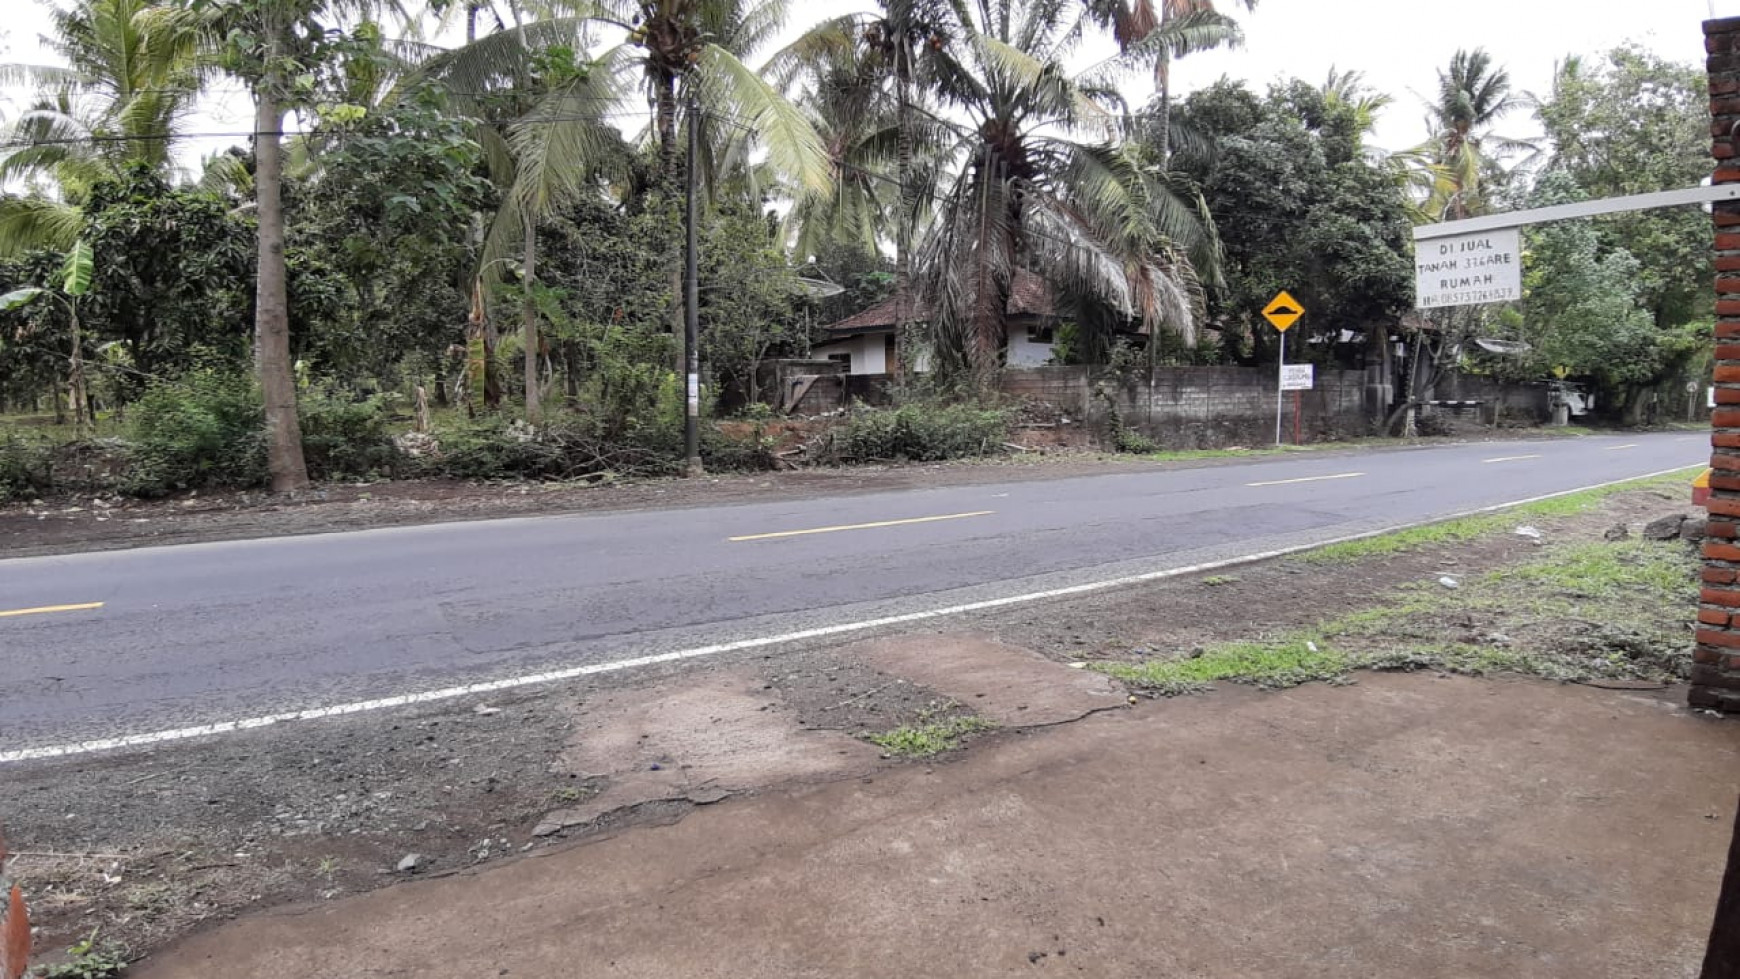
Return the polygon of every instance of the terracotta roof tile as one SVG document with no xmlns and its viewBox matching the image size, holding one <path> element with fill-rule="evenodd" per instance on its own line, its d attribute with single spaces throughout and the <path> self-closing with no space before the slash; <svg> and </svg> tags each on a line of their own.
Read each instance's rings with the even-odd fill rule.
<svg viewBox="0 0 1740 979">
<path fill-rule="evenodd" d="M 824 328 L 829 332 L 848 334 L 890 328 L 896 325 L 901 313 L 899 306 L 903 301 L 911 304 L 911 310 L 906 314 L 911 320 L 922 321 L 929 317 L 929 309 L 919 300 L 893 296 Z M 1021 270 L 1015 275 L 1006 312 L 1014 316 L 1024 314 L 1042 316 L 1055 316 L 1052 291 L 1048 284 L 1036 274 Z"/>
</svg>

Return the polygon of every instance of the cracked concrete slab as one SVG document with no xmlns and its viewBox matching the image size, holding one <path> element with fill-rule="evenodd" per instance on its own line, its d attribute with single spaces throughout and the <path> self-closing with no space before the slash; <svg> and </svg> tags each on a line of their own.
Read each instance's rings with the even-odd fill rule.
<svg viewBox="0 0 1740 979">
<path fill-rule="evenodd" d="M 1124 705 L 1124 695 L 1108 677 L 1097 673 L 1069 668 L 1036 652 L 969 633 L 933 633 L 871 639 L 841 647 L 840 655 L 861 659 L 881 671 L 938 691 L 1003 727 L 1041 726 L 1077 720 L 1093 712 Z"/>
<path fill-rule="evenodd" d="M 872 767 L 880 755 L 876 748 L 840 732 L 801 729 L 783 708 L 778 693 L 751 675 L 721 671 L 680 689 L 641 688 L 612 691 L 572 707 L 574 732 L 553 766 L 557 773 L 604 782 L 601 792 L 575 805 L 548 813 L 533 831 L 541 837 L 590 823 L 609 812 L 655 801 L 676 800 L 708 805 L 739 792 L 801 780 L 830 777 Z"/>
</svg>

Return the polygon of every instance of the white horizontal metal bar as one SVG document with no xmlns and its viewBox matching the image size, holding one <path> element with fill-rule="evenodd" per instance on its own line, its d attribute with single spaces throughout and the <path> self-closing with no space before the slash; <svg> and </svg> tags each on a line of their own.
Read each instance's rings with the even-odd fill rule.
<svg viewBox="0 0 1740 979">
<path fill-rule="evenodd" d="M 1587 201 L 1416 226 L 1413 238 L 1418 242 L 1477 232 L 1504 229 L 1554 221 L 1662 207 L 1740 200 L 1740 184 L 1722 184 L 1668 191 Z"/>
</svg>

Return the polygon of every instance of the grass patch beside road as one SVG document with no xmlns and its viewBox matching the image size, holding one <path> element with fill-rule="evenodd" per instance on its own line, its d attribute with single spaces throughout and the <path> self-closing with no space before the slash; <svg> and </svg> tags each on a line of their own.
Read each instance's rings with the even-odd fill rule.
<svg viewBox="0 0 1740 979">
<path fill-rule="evenodd" d="M 1537 501 L 1493 513 L 1467 516 L 1318 548 L 1301 555 L 1296 559 L 1312 563 L 1341 563 L 1385 556 L 1430 546 L 1459 543 L 1514 528 L 1522 520 L 1573 516 L 1594 509 L 1613 494 L 1642 490 L 1663 490 L 1683 493 L 1682 498 L 1689 509 L 1690 481 L 1702 468 L 1694 466 L 1655 478 L 1616 484 Z"/>
<path fill-rule="evenodd" d="M 1686 677 L 1690 667 L 1690 624 L 1697 597 L 1698 557 L 1682 542 L 1630 540 L 1556 544 L 1536 559 L 1443 587 L 1436 580 L 1404 584 L 1377 598 L 1375 606 L 1305 630 L 1276 637 L 1211 645 L 1192 656 L 1090 664 L 1093 668 L 1160 697 L 1196 692 L 1219 680 L 1281 689 L 1312 681 L 1341 681 L 1356 669 L 1430 669 L 1470 675 L 1511 672 L 1564 681 L 1639 681 L 1669 683 Z"/>
<path fill-rule="evenodd" d="M 1111 662 L 1092 664 L 1093 667 L 1133 686 L 1166 696 L 1197 692 L 1208 688 L 1213 681 L 1227 680 L 1280 689 L 1315 680 L 1331 680 L 1345 675 L 1352 667 L 1345 653 L 1323 646 L 1314 634 L 1289 636 L 1272 642 L 1252 641 L 1223 644 L 1207 648 L 1199 656 L 1132 663 Z"/>
<path fill-rule="evenodd" d="M 962 740 L 969 735 L 992 730 L 997 726 L 990 721 L 973 715 L 959 715 L 938 720 L 921 719 L 918 723 L 902 726 L 883 733 L 867 735 L 866 739 L 882 748 L 891 756 L 911 758 L 931 757 L 959 746 Z"/>
</svg>

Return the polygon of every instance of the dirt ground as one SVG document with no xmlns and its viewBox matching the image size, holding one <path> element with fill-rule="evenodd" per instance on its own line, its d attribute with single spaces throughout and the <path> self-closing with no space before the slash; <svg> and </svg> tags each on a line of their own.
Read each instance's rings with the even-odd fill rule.
<svg viewBox="0 0 1740 979">
<path fill-rule="evenodd" d="M 564 482 L 472 482 L 417 480 L 325 484 L 293 499 L 254 491 L 193 492 L 155 501 L 112 496 L 82 496 L 0 505 L 0 558 L 214 540 L 242 539 L 541 514 L 764 502 L 827 495 L 860 494 L 932 487 L 1065 478 L 1119 471 L 1188 468 L 1238 463 L 1240 455 L 1159 462 L 1064 448 L 1047 448 L 1021 455 L 948 463 L 799 469 L 774 472 L 712 475 L 701 479 L 611 479 Z M 1357 449 L 1394 448 L 1479 440 L 1468 437 L 1408 441 L 1388 439 L 1308 447 L 1308 451 L 1330 454 Z M 1486 438 L 1561 438 L 1546 430 L 1502 430 Z"/>
<path fill-rule="evenodd" d="M 485 871 L 390 887 L 367 896 L 250 917 L 183 942 L 142 963 L 140 979 L 231 979 L 296 973 L 339 979 L 370 976 L 828 977 L 1070 975 L 1127 976 L 1692 977 L 1702 956 L 1732 817 L 1740 743 L 1731 724 L 1690 716 L 1675 698 L 1521 681 L 1371 674 L 1349 689 L 1314 685 L 1278 694 L 1241 690 L 1099 714 L 1040 734 L 998 734 L 948 765 L 908 765 L 859 778 L 775 789 L 696 812 L 675 825 L 620 832 Z"/>
<path fill-rule="evenodd" d="M 1196 645 L 1279 632 L 1366 607 L 1387 587 L 1452 571 L 1468 574 L 1535 555 L 1541 545 L 1513 534 L 1352 563 L 1272 562 L 1217 576 L 1219 583 L 1185 579 L 950 622 L 944 631 L 867 638 L 857 643 L 758 652 L 479 701 L 442 704 L 251 732 L 197 743 L 7 768 L 0 817 L 20 857 L 12 868 L 31 894 L 44 948 L 62 947 L 93 930 L 141 955 L 235 917 L 271 908 L 336 902 L 411 878 L 472 871 L 579 841 L 608 839 L 691 819 L 701 810 L 775 790 L 895 776 L 913 766 L 868 746 L 863 737 L 940 716 L 974 716 L 1002 727 L 964 753 L 1028 743 L 1010 732 L 1050 727 L 1063 731 L 1098 713 L 1128 713 L 1122 693 L 1097 674 L 1064 665 L 1101 658 L 1187 654 Z M 1617 495 L 1589 514 L 1537 522 L 1548 540 L 1594 536 L 1618 521 L 1635 526 L 1683 502 L 1647 489 Z M 1291 700 L 1274 700 L 1275 718 L 1226 735 L 1239 744 L 1287 716 Z M 1209 708 L 1143 707 L 1142 718 L 1202 717 Z M 1251 802 L 1262 783 L 1227 787 L 1233 811 Z M 1649 710 L 1692 722 L 1669 709 L 1684 698 L 1671 690 Z M 1143 760 L 1121 776 L 1125 783 L 1158 778 Z M 1242 690 L 1200 698 L 1204 705 L 1245 703 Z M 1704 775 L 1729 792 L 1740 770 Z M 1520 707 L 1512 725 L 1528 726 L 1535 712 L 1559 707 Z M 1528 683 L 1534 697 L 1557 698 L 1549 684 Z M 951 754 L 934 771 L 958 770 Z M 1604 751 L 1587 743 L 1564 751 Z"/>
</svg>

